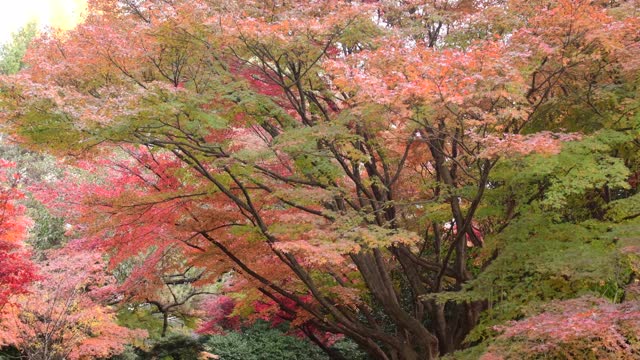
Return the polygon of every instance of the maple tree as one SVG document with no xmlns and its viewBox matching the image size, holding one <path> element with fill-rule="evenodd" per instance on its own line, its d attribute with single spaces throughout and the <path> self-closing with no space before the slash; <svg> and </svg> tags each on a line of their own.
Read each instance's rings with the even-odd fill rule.
<svg viewBox="0 0 640 360">
<path fill-rule="evenodd" d="M 85 195 L 85 203 L 65 206 L 86 228 L 85 247 L 103 250 L 114 264 L 150 252 L 172 248 L 180 254 L 182 266 L 206 269 L 207 283 L 231 273 L 238 279 L 225 291 L 238 294 L 234 313 L 287 313 L 292 325 L 323 332 L 347 335 L 376 359 L 429 359 L 456 350 L 476 323 L 486 300 L 443 301 L 441 296 L 458 291 L 484 268 L 470 257 L 484 243 L 480 235 L 505 227 L 516 217 L 513 208 L 500 216 L 498 227 L 477 217 L 487 191 L 502 184 L 492 181 L 492 171 L 502 158 L 538 153 L 549 155 L 559 153 L 564 142 L 598 129 L 579 122 L 566 133 L 562 126 L 581 117 L 575 107 L 587 107 L 609 119 L 629 121 L 635 114 L 632 89 L 638 69 L 638 18 L 588 1 L 521 2 L 447 1 L 424 6 L 414 1 L 375 1 L 287 2 L 123 1 L 93 0 L 86 21 L 68 34 L 48 34 L 36 40 L 26 58 L 29 69 L 2 81 L 5 117 L 19 135 L 37 146 L 73 153 L 89 149 L 96 160 L 95 172 L 109 172 L 109 176 L 77 191 Z M 623 88 L 618 100 L 613 104 L 610 88 Z M 334 359 L 341 355 L 325 348 Z M 258 300 L 274 306 L 256 306 Z"/>
<path fill-rule="evenodd" d="M 177 245 L 175 241 L 185 235 L 174 226 L 183 212 L 189 209 L 181 202 L 166 201 L 160 191 L 174 191 L 176 183 L 170 176 L 176 169 L 176 163 L 160 156 L 147 169 L 150 173 L 167 178 L 168 182 L 158 182 L 135 167 L 147 154 L 128 148 L 121 149 L 135 160 L 107 160 L 98 165 L 86 163 L 80 174 L 68 174 L 58 181 L 47 184 L 42 183 L 35 187 L 37 197 L 51 208 L 55 216 L 63 216 L 70 222 L 68 235 L 82 238 L 76 240 L 76 246 L 93 251 L 104 252 L 109 258 L 112 272 L 118 281 L 109 286 L 113 301 L 122 304 L 151 304 L 162 316 L 161 338 L 166 335 L 171 314 L 190 318 L 199 314 L 193 307 L 193 303 L 208 295 L 212 295 L 218 286 L 219 274 L 212 273 L 193 257 L 193 248 Z M 132 206 L 128 202 L 132 196 L 141 196 L 146 193 L 157 198 L 146 203 Z M 105 171 L 105 175 L 92 180 L 82 177 L 98 168 Z M 83 194 L 83 201 L 74 201 L 78 194 Z M 145 217 L 145 222 L 139 222 L 141 215 Z"/>
<path fill-rule="evenodd" d="M 640 324 L 640 315 L 636 305 L 632 302 L 621 304 L 613 304 L 601 299 L 586 297 L 562 302 L 552 303 L 544 313 L 501 327 L 504 333 L 499 338 L 504 341 L 494 346 L 480 359 L 502 359 L 512 355 L 525 359 L 534 359 L 543 354 L 548 357 L 560 358 L 632 359 L 638 357 L 637 331 Z"/>
<path fill-rule="evenodd" d="M 121 353 L 124 349 L 124 345 L 145 335 L 144 331 L 127 329 L 115 323 L 115 315 L 111 309 L 103 305 L 103 297 L 109 294 L 104 287 L 114 280 L 104 272 L 104 266 L 99 253 L 62 250 L 50 250 L 39 264 L 43 278 L 31 285 L 29 294 L 19 296 L 14 303 L 4 309 L 0 326 L 0 344 L 15 346 L 30 359 L 87 359 L 102 358 Z"/>
<path fill-rule="evenodd" d="M 154 253 L 140 265 L 134 268 L 123 283 L 118 286 L 117 293 L 125 298 L 119 302 L 133 303 L 138 302 L 152 305 L 162 316 L 162 325 L 160 336 L 165 337 L 169 328 L 169 317 L 176 314 L 185 317 L 195 317 L 201 313 L 193 309 L 193 303 L 207 295 L 215 294 L 215 287 L 202 285 L 206 280 L 205 270 L 198 269 L 191 266 L 185 267 L 176 266 L 180 261 L 171 261 L 171 248 L 167 251 L 159 251 L 160 261 Z M 156 267 L 150 271 L 149 266 Z"/>
<path fill-rule="evenodd" d="M 0 158 L 0 264 L 3 264 L 0 268 L 0 310 L 9 301 L 11 296 L 26 292 L 30 282 L 36 279 L 34 266 L 29 259 L 29 255 L 23 248 L 23 242 L 26 236 L 26 229 L 28 222 L 24 215 L 24 207 L 17 203 L 22 195 L 16 186 L 20 175 L 9 170 L 15 165 Z"/>
</svg>

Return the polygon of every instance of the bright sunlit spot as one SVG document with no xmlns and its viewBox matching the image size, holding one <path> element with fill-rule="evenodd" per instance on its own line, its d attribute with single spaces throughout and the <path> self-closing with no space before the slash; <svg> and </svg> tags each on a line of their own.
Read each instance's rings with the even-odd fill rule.
<svg viewBox="0 0 640 360">
<path fill-rule="evenodd" d="M 9 1 L 5 0 L 2 5 L 3 9 L 0 13 L 0 43 L 3 43 L 10 38 L 10 34 L 31 21 L 35 21 L 39 27 L 48 26 L 55 28 L 70 29 L 77 23 L 86 7 L 86 0 L 27 0 Z"/>
</svg>

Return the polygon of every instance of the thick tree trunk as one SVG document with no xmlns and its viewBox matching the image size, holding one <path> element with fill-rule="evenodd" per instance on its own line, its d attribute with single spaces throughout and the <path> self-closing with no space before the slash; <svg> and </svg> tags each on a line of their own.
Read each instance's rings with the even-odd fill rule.
<svg viewBox="0 0 640 360">
<path fill-rule="evenodd" d="M 446 354 L 454 351 L 460 349 L 465 338 L 477 323 L 480 314 L 487 306 L 487 301 L 476 301 L 469 303 L 457 303 L 439 304 L 432 300 L 425 306 L 428 308 L 434 324 L 434 331 L 438 339 L 438 346 L 440 354 Z"/>
</svg>

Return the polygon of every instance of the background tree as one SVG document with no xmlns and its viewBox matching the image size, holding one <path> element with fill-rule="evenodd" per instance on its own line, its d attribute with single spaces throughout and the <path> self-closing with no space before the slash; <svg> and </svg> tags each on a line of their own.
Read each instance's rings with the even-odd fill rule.
<svg viewBox="0 0 640 360">
<path fill-rule="evenodd" d="M 0 261 L 1 265 L 0 270 L 0 310 L 9 301 L 11 296 L 26 292 L 30 282 L 36 279 L 35 269 L 29 258 L 29 253 L 23 249 L 23 243 L 25 239 L 28 220 L 24 216 L 24 207 L 17 202 L 22 195 L 17 187 L 19 175 L 12 171 L 14 165 L 0 158 Z"/>
<path fill-rule="evenodd" d="M 32 22 L 24 26 L 14 33 L 12 33 L 10 41 L 0 46 L 0 74 L 13 74 L 24 68 L 25 64 L 23 58 L 30 42 L 37 35 L 37 27 L 36 23 Z"/>
<path fill-rule="evenodd" d="M 118 288 L 118 292 L 123 298 L 119 302 L 123 304 L 139 303 L 151 305 L 162 317 L 162 326 L 160 332 L 160 337 L 165 337 L 169 328 L 169 319 L 173 316 L 181 316 L 184 322 L 189 318 L 196 318 L 203 313 L 196 310 L 200 301 L 204 300 L 203 297 L 216 294 L 216 285 L 207 285 L 207 277 L 204 270 L 185 265 L 176 254 L 171 254 L 171 248 L 155 254 L 151 254 L 127 274 L 126 278 Z"/>
<path fill-rule="evenodd" d="M 3 329 L 3 345 L 10 344 L 16 346 L 26 358 L 47 360 L 104 358 L 124 351 L 124 345 L 136 338 L 144 336 L 144 332 L 132 330 L 116 325 L 113 310 L 100 304 L 103 296 L 101 288 L 109 283 L 109 277 L 103 272 L 104 268 L 99 254 L 91 254 L 79 252 L 69 253 L 64 250 L 52 251 L 47 252 L 47 258 L 40 263 L 43 278 L 30 288 L 30 294 L 21 296 L 15 306 L 6 307 L 1 325 Z"/>
</svg>

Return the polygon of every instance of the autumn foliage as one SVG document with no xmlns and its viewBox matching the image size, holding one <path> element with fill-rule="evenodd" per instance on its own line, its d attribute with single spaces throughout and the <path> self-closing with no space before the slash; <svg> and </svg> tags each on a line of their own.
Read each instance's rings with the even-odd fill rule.
<svg viewBox="0 0 640 360">
<path fill-rule="evenodd" d="M 503 342 L 499 342 L 481 359 L 500 359 L 515 356 L 524 359 L 533 359 L 543 356 L 554 358 L 568 358 L 585 359 L 589 358 L 606 359 L 636 359 L 640 351 L 637 336 L 640 324 L 640 313 L 635 303 L 613 304 L 601 299 L 587 297 L 551 304 L 546 311 L 536 316 L 501 327 L 503 334 L 499 337 Z"/>
<path fill-rule="evenodd" d="M 14 303 L 4 309 L 0 326 L 0 342 L 4 345 L 14 345 L 30 358 L 39 359 L 88 359 L 103 358 L 121 353 L 124 349 L 124 345 L 146 335 L 144 331 L 131 330 L 116 324 L 113 309 L 103 305 L 105 293 L 103 288 L 113 281 L 104 271 L 104 265 L 98 253 L 90 253 L 65 250 L 49 251 L 39 267 L 42 278 L 31 286 L 29 294 L 16 297 Z"/>
<path fill-rule="evenodd" d="M 213 285 L 223 283 L 219 306 L 209 317 L 225 322 L 281 319 L 296 327 L 335 359 L 342 358 L 325 340 L 333 335 L 348 337 L 375 359 L 431 359 L 466 346 L 463 342 L 489 304 L 484 298 L 450 299 L 481 274 L 496 255 L 477 257 L 486 237 L 501 231 L 519 215 L 515 205 L 529 205 L 553 185 L 539 183 L 538 194 L 523 200 L 510 196 L 504 213 L 484 215 L 486 193 L 497 188 L 515 189 L 494 177 L 494 169 L 504 160 L 555 156 L 570 142 L 577 141 L 606 125 L 583 122 L 580 109 L 590 109 L 594 117 L 627 122 L 636 115 L 634 84 L 639 70 L 638 18 L 623 9 L 634 8 L 630 1 L 611 6 L 583 0 L 533 1 L 296 1 L 137 1 L 91 0 L 85 22 L 66 34 L 46 34 L 36 39 L 25 58 L 28 68 L 15 76 L 1 78 L 3 117 L 18 138 L 34 147 L 73 157 L 76 165 L 93 175 L 87 182 L 71 178 L 49 186 L 40 199 L 68 218 L 82 251 L 105 255 L 112 271 L 125 264 L 134 264 L 127 279 L 109 289 L 133 301 L 153 304 L 165 314 L 187 302 L 172 291 L 172 285 L 185 285 L 190 298 L 207 294 Z M 208 332 L 218 328 L 210 321 L 202 326 Z"/>
<path fill-rule="evenodd" d="M 23 248 L 23 241 L 25 240 L 28 221 L 24 216 L 24 209 L 17 201 L 22 197 L 17 187 L 20 175 L 11 172 L 13 164 L 0 159 L 0 264 L 3 264 L 0 268 L 0 309 L 4 306 L 12 295 L 26 292 L 30 282 L 36 278 L 34 267 L 29 258 L 29 254 Z"/>
</svg>

